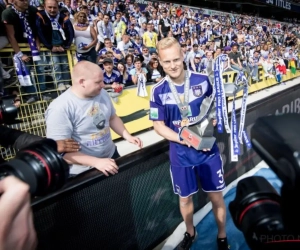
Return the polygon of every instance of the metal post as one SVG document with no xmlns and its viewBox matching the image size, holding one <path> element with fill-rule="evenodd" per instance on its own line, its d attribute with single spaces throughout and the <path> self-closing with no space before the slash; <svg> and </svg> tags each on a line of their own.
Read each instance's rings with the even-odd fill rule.
<svg viewBox="0 0 300 250">
<path fill-rule="evenodd" d="M 229 105 L 229 98 L 230 97 L 226 96 L 226 103 L 227 113 L 229 113 L 228 109 L 229 107 L 228 103 Z"/>
</svg>

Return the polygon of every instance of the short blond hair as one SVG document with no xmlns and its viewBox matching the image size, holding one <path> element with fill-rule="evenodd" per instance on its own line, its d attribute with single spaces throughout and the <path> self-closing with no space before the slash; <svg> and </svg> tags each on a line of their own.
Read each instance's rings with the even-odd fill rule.
<svg viewBox="0 0 300 250">
<path fill-rule="evenodd" d="M 169 48 L 175 45 L 179 45 L 178 46 L 180 49 L 180 45 L 178 41 L 173 37 L 167 37 L 165 38 L 164 38 L 158 42 L 156 47 L 158 55 L 159 53 L 159 51 L 162 50 Z"/>
</svg>

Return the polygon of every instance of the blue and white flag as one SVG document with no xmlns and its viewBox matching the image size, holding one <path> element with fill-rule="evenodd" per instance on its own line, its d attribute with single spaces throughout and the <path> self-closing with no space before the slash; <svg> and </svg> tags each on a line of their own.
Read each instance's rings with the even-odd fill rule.
<svg viewBox="0 0 300 250">
<path fill-rule="evenodd" d="M 20 58 L 16 55 L 15 54 L 13 58 L 17 76 L 21 86 L 29 86 L 33 85 L 30 76 L 30 74 L 24 63 L 21 58 Z"/>
</svg>

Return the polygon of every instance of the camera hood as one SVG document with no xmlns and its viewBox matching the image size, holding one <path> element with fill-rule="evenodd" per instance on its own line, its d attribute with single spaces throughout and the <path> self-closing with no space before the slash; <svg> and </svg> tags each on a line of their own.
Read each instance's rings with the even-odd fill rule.
<svg viewBox="0 0 300 250">
<path fill-rule="evenodd" d="M 284 115 L 274 115 L 258 118 L 251 130 L 251 140 L 254 149 L 259 155 L 279 177 L 283 183 L 291 188 L 295 186 L 300 177 L 300 133 L 298 133 L 300 126 L 300 114 L 286 114 Z"/>
</svg>

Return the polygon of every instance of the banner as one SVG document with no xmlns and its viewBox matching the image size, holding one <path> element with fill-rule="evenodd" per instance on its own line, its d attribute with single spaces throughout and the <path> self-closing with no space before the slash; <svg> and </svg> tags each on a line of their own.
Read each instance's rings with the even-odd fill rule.
<svg viewBox="0 0 300 250">
<path fill-rule="evenodd" d="M 149 120 L 150 100 L 150 96 L 145 97 L 141 97 L 137 96 L 137 87 L 131 88 L 125 88 L 122 93 L 118 98 L 118 103 L 113 102 L 117 114 L 121 119 L 124 123 L 127 129 L 130 133 L 134 133 L 139 132 L 152 127 L 153 126 L 153 122 Z M 112 134 L 112 139 L 115 140 L 121 137 L 111 130 Z M 148 93 L 151 93 L 152 87 L 154 85 L 147 85 L 146 88 Z"/>
<path fill-rule="evenodd" d="M 251 80 L 251 86 L 249 86 L 249 94 L 257 92 L 262 90 L 276 85 L 279 84 L 276 79 L 277 78 L 268 78 L 264 77 L 264 72 L 262 67 L 259 67 L 258 72 L 258 80 L 257 82 L 253 82 L 251 78 L 250 82 Z M 225 72 L 223 75 L 223 80 L 225 83 L 228 82 L 234 82 L 237 76 L 237 72 L 232 71 L 230 72 Z M 300 71 L 298 71 L 293 75 L 290 71 L 285 75 L 283 75 L 282 82 L 284 82 L 300 76 Z M 236 98 L 242 97 L 242 92 L 241 92 L 237 94 Z M 229 98 L 230 101 L 233 98 Z"/>
<path fill-rule="evenodd" d="M 256 1 L 270 5 L 274 6 L 275 7 L 282 8 L 291 11 L 300 13 L 300 5 L 292 3 L 292 1 L 284 0 L 256 0 Z"/>
</svg>

